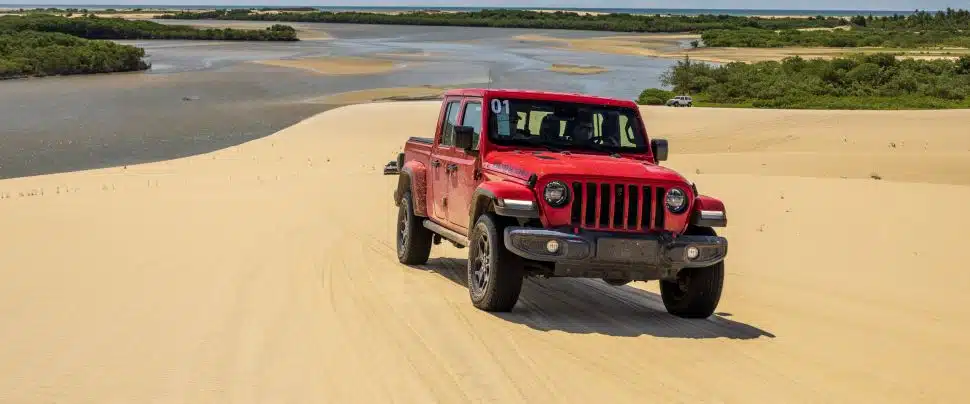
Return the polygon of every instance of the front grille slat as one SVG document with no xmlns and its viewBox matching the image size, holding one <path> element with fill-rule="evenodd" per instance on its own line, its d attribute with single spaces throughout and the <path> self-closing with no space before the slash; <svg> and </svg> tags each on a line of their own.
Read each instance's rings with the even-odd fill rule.
<svg viewBox="0 0 970 404">
<path fill-rule="evenodd" d="M 614 184 L 613 189 L 614 201 L 612 209 L 613 209 L 613 215 L 611 225 L 614 228 L 625 228 L 625 222 L 626 202 L 627 200 L 625 191 L 625 186 L 621 184 Z"/>
<path fill-rule="evenodd" d="M 641 188 L 643 199 L 643 206 L 641 210 L 641 224 L 642 228 L 647 229 L 652 228 L 651 219 L 654 214 L 654 208 L 651 202 L 653 199 L 651 195 L 651 187 L 645 186 Z"/>
<path fill-rule="evenodd" d="M 571 221 L 573 227 L 600 230 L 648 231 L 663 229 L 665 224 L 665 209 L 663 205 L 666 188 L 631 184 L 599 182 L 572 182 L 573 200 L 570 207 Z"/>
<path fill-rule="evenodd" d="M 571 208 L 571 223 L 575 225 L 581 222 L 584 211 L 584 203 L 582 182 L 573 182 L 572 185 L 573 202 Z"/>
<path fill-rule="evenodd" d="M 628 190 L 630 201 L 628 211 L 628 217 L 627 219 L 628 229 L 640 230 L 642 227 L 639 222 L 638 219 L 641 215 L 642 208 L 639 187 L 633 185 L 629 185 Z"/>
<path fill-rule="evenodd" d="M 653 206 L 655 209 L 654 227 L 663 228 L 665 224 L 665 207 L 664 209 L 665 192 L 666 190 L 662 187 L 656 187 L 656 202 Z"/>
<path fill-rule="evenodd" d="M 610 228 L 610 220 L 611 216 L 610 209 L 613 202 L 609 184 L 603 183 L 598 187 L 599 191 L 599 197 L 600 203 L 597 212 L 597 223 L 599 228 Z"/>
<path fill-rule="evenodd" d="M 595 227 L 596 219 L 595 213 L 596 201 L 596 185 L 593 183 L 586 183 L 586 197 L 583 201 L 583 209 L 585 213 L 584 220 L 581 227 Z"/>
</svg>

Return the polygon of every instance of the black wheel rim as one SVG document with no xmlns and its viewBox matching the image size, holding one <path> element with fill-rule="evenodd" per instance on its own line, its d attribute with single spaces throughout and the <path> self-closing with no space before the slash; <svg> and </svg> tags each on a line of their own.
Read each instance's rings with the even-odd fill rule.
<svg viewBox="0 0 970 404">
<path fill-rule="evenodd" d="M 690 281 L 690 273 L 686 271 L 681 271 L 676 280 L 670 281 L 668 283 L 669 287 L 667 293 L 676 300 L 681 300 L 686 296 L 689 289 Z"/>
<path fill-rule="evenodd" d="M 479 238 L 477 246 L 478 252 L 474 265 L 473 276 L 473 281 L 477 289 L 484 291 L 487 286 L 489 281 L 490 265 L 490 250 L 488 237 L 486 234 L 482 233 Z"/>
</svg>

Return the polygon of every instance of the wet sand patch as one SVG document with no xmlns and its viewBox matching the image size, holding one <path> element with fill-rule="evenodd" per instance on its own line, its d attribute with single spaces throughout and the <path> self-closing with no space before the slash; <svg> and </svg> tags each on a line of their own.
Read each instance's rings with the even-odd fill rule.
<svg viewBox="0 0 970 404">
<path fill-rule="evenodd" d="M 602 66 L 584 65 L 560 64 L 552 64 L 547 70 L 558 73 L 578 75 L 587 75 L 604 73 L 610 71 Z"/>
<path fill-rule="evenodd" d="M 374 56 L 382 57 L 403 58 L 411 58 L 420 59 L 439 56 L 443 56 L 443 53 L 424 51 L 395 51 L 391 52 L 383 52 L 375 53 Z"/>
<path fill-rule="evenodd" d="M 399 67 L 394 61 L 383 59 L 355 57 L 318 57 L 316 58 L 293 59 L 277 60 L 262 60 L 254 61 L 253 63 L 282 67 L 295 68 L 307 70 L 320 74 L 329 75 L 363 75 L 387 73 Z"/>
<path fill-rule="evenodd" d="M 308 100 L 306 101 L 310 103 L 340 105 L 393 101 L 406 101 L 439 99 L 450 87 L 427 86 L 419 86 L 417 87 L 395 87 L 370 89 L 332 94 Z"/>
</svg>

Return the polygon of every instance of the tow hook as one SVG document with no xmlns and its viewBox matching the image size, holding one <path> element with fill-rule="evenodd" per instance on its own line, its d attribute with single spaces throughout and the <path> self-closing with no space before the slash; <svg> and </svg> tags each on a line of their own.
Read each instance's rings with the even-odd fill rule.
<svg viewBox="0 0 970 404">
<path fill-rule="evenodd" d="M 674 241 L 676 239 L 676 235 L 673 233 L 669 231 L 664 231 L 659 234 L 659 240 L 662 246 L 670 243 Z"/>
</svg>

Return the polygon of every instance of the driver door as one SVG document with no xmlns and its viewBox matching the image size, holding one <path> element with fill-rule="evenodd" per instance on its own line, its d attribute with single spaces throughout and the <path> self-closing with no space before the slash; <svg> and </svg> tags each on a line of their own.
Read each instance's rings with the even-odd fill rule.
<svg viewBox="0 0 970 404">
<path fill-rule="evenodd" d="M 449 188 L 448 195 L 449 203 L 448 210 L 449 222 L 462 233 L 468 234 L 470 209 L 472 196 L 480 180 L 475 175 L 477 164 L 479 146 L 481 141 L 483 122 L 482 98 L 470 97 L 464 100 L 461 110 L 460 125 L 472 127 L 474 132 L 473 139 L 473 147 L 471 151 L 455 148 L 448 154 L 447 163 L 451 170 L 448 179 Z"/>
<path fill-rule="evenodd" d="M 460 110 L 461 98 L 450 98 L 446 102 L 444 117 L 440 125 L 440 135 L 436 141 L 430 157 L 429 172 L 432 200 L 431 208 L 433 217 L 443 223 L 447 223 L 449 219 L 448 208 L 449 203 L 448 198 L 450 185 L 448 180 L 452 173 L 447 169 L 446 161 L 454 148 L 454 128 L 457 124 Z"/>
</svg>

